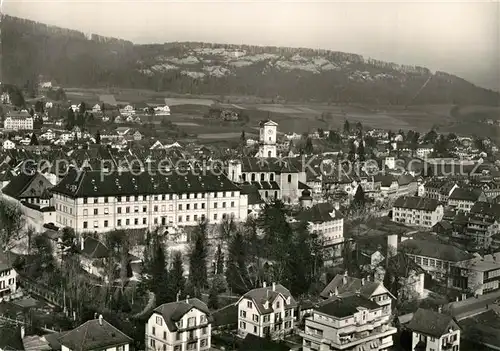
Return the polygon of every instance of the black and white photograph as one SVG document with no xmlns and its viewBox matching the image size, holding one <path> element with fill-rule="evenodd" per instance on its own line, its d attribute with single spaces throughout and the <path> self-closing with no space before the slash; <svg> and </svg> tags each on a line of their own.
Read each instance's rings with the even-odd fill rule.
<svg viewBox="0 0 500 351">
<path fill-rule="evenodd" d="M 500 351 L 500 0 L 0 0 L 0 351 Z"/>
</svg>

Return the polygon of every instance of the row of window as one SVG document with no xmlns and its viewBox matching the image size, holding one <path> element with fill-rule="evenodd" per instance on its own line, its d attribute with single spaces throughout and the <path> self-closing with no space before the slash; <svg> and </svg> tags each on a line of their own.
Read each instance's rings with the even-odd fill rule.
<svg viewBox="0 0 500 351">
<path fill-rule="evenodd" d="M 117 202 L 122 202 L 122 199 L 124 202 L 139 201 L 144 201 L 149 200 L 149 195 L 136 195 L 134 196 L 117 196 L 116 198 Z M 206 193 L 188 193 L 178 195 L 178 199 L 192 199 L 205 198 Z M 153 198 L 154 201 L 167 200 L 174 200 L 174 194 L 163 194 L 161 195 L 154 195 Z M 83 198 L 83 204 L 93 203 L 98 204 L 100 199 L 96 197 L 97 198 Z M 229 192 L 222 192 L 222 197 L 235 196 L 235 191 Z M 218 198 L 218 192 L 213 192 L 215 193 L 210 193 L 214 198 Z M 104 203 L 109 203 L 109 197 L 104 197 Z"/>
<path fill-rule="evenodd" d="M 249 177 L 248 181 L 254 182 L 258 181 L 256 179 L 256 174 L 254 173 L 252 173 Z M 260 181 L 262 182 L 266 181 L 265 173 L 261 173 L 260 176 Z M 269 176 L 269 181 L 271 182 L 275 181 L 274 174 L 275 173 L 270 173 Z M 287 177 L 287 182 L 290 183 L 292 182 L 292 176 L 290 173 Z M 243 172 L 242 177 L 243 181 L 246 182 L 247 180 L 247 174 Z"/>
<path fill-rule="evenodd" d="M 263 335 L 268 335 L 272 331 L 271 330 L 270 326 L 266 326 L 264 327 L 263 328 Z M 292 322 L 290 321 L 286 321 L 283 329 L 288 329 L 292 328 Z M 278 323 L 274 325 L 274 331 L 278 331 L 282 329 L 282 323 Z M 246 330 L 246 322 L 240 321 L 239 325 L 240 329 Z M 253 326 L 253 334 L 257 334 L 258 332 L 258 328 L 257 326 Z"/>
<path fill-rule="evenodd" d="M 160 349 L 160 347 L 162 343 L 158 341 L 159 347 L 157 347 L 157 345 L 156 340 L 152 339 L 150 339 L 150 347 L 154 350 L 160 350 L 167 351 L 167 346 L 165 343 Z M 193 343 L 188 343 L 186 346 L 186 350 L 196 350 L 197 348 L 197 343 L 195 342 L 191 342 Z M 200 348 L 204 348 L 208 346 L 209 345 L 208 340 L 209 339 L 201 339 L 200 342 Z M 181 351 L 182 349 L 182 345 L 175 345 L 173 349 L 175 351 Z"/>
<path fill-rule="evenodd" d="M 443 260 L 425 258 L 417 256 L 410 256 L 411 259 L 415 261 L 418 265 L 423 266 L 434 267 L 444 269 L 448 269 L 449 267 L 449 263 L 447 262 L 441 261 Z"/>
</svg>

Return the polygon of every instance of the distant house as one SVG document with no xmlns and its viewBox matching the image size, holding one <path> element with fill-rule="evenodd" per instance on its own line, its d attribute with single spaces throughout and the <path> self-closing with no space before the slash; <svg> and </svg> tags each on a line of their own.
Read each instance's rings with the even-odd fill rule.
<svg viewBox="0 0 500 351">
<path fill-rule="evenodd" d="M 0 102 L 3 104 L 10 104 L 11 102 L 10 98 L 10 94 L 6 92 L 3 92 L 0 97 Z"/>
<path fill-rule="evenodd" d="M 307 222 L 312 233 L 318 234 L 324 241 L 324 246 L 338 246 L 344 242 L 344 223 L 343 217 L 339 211 L 330 203 L 319 203 L 304 211 L 301 211 L 297 217 L 297 220 Z M 339 247 L 332 257 L 336 257 L 336 255 L 341 255 L 341 251 Z"/>
<path fill-rule="evenodd" d="M 82 133 L 81 129 L 77 126 L 75 126 L 72 130 L 73 135 L 77 138 L 80 139 L 82 138 Z"/>
<path fill-rule="evenodd" d="M 80 248 L 79 252 L 80 256 L 80 260 L 82 268 L 90 274 L 100 277 L 104 277 L 105 273 L 105 262 L 108 257 L 109 259 L 109 251 L 107 247 L 102 243 L 98 240 L 91 237 L 85 237 L 80 240 Z M 87 222 L 83 222 L 84 230 L 86 226 L 88 230 L 92 230 L 89 226 L 89 221 L 85 221 Z"/>
<path fill-rule="evenodd" d="M 135 114 L 135 110 L 133 106 L 131 105 L 127 105 L 122 109 L 120 109 L 120 114 L 124 116 L 129 116 Z"/>
<path fill-rule="evenodd" d="M 123 123 L 123 120 L 121 116 L 117 116 L 116 118 L 115 116 L 114 123 L 118 123 L 119 125 L 119 123 Z"/>
<path fill-rule="evenodd" d="M 432 145 L 419 145 L 417 148 L 416 152 L 418 157 L 423 158 L 427 158 L 434 150 Z"/>
<path fill-rule="evenodd" d="M 102 121 L 104 122 L 108 122 L 110 119 L 107 115 L 103 115 L 102 117 Z"/>
<path fill-rule="evenodd" d="M 101 112 L 101 106 L 99 104 L 95 104 L 92 108 L 92 112 L 94 113 L 98 113 Z"/>
<path fill-rule="evenodd" d="M 394 202 L 393 209 L 393 220 L 410 225 L 415 225 L 430 228 L 443 219 L 444 207 L 437 201 L 438 200 L 413 196 L 409 196 L 407 197 L 400 197 Z"/>
<path fill-rule="evenodd" d="M 20 130 L 33 130 L 33 119 L 28 112 L 24 111 L 12 111 L 7 113 L 4 122 L 4 130 L 13 130 L 15 131 Z"/>
<path fill-rule="evenodd" d="M 116 129 L 116 133 L 119 137 L 123 137 L 131 133 L 131 129 L 127 127 L 117 127 Z"/>
<path fill-rule="evenodd" d="M 473 189 L 455 188 L 448 198 L 448 205 L 453 207 L 460 211 L 469 212 L 475 203 L 479 201 L 486 202 L 487 200 L 486 196 L 482 190 L 478 189 Z"/>
<path fill-rule="evenodd" d="M 164 116 L 169 116 L 171 113 L 169 106 L 165 105 L 166 106 L 159 106 L 154 108 L 155 114 L 155 115 Z"/>
<path fill-rule="evenodd" d="M 429 310 L 419 308 L 406 328 L 412 331 L 412 350 L 433 351 L 442 351 L 447 350 L 456 351 L 460 350 L 460 328 L 456 321 L 452 316 Z"/>
<path fill-rule="evenodd" d="M 142 136 L 143 137 L 141 133 L 139 131 L 135 131 L 133 135 L 133 139 L 136 141 L 138 141 L 142 140 Z"/>
<path fill-rule="evenodd" d="M 8 139 L 4 141 L 3 140 L 2 146 L 4 150 L 10 150 L 15 148 L 16 146 L 16 144 L 12 141 Z"/>
<path fill-rule="evenodd" d="M 50 129 L 44 132 L 44 133 L 40 135 L 40 139 L 49 140 L 53 140 L 55 137 L 55 133 Z"/>
<path fill-rule="evenodd" d="M 8 259 L 4 254 L 0 252 L 0 298 L 11 294 L 16 292 L 17 286 L 17 273 L 10 263 Z"/>
<path fill-rule="evenodd" d="M 140 124 L 142 123 L 141 117 L 140 116 L 136 116 L 134 120 L 135 123 Z"/>
<path fill-rule="evenodd" d="M 48 179 L 38 172 L 31 174 L 27 174 L 27 172 L 21 172 L 8 183 L 2 190 L 3 194 L 8 196 L 21 202 L 27 202 L 25 203 L 40 205 L 40 201 L 44 193 L 53 186 Z"/>
<path fill-rule="evenodd" d="M 127 123 L 133 123 L 135 119 L 134 118 L 132 115 L 130 115 L 126 117 L 125 120 Z"/>
<path fill-rule="evenodd" d="M 45 103 L 45 109 L 49 109 L 53 107 L 53 102 L 48 101 L 48 102 Z"/>
</svg>

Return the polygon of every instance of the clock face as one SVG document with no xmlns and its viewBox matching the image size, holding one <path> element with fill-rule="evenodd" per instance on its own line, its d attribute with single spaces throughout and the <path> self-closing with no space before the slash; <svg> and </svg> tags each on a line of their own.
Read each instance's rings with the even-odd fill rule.
<svg viewBox="0 0 500 351">
<path fill-rule="evenodd" d="M 269 129 L 271 130 L 268 130 L 268 134 L 271 134 L 269 135 L 273 134 L 273 130 Z"/>
</svg>

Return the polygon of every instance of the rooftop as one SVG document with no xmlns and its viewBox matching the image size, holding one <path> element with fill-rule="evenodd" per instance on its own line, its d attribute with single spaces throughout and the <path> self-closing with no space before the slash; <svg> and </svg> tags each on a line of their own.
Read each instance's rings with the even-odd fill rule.
<svg viewBox="0 0 500 351">
<path fill-rule="evenodd" d="M 411 330 L 420 333 L 430 336 L 439 338 L 443 335 L 448 333 L 449 329 L 453 327 L 456 330 L 458 326 L 452 317 L 448 315 L 440 313 L 430 310 L 419 308 L 408 325 L 407 327 Z"/>
</svg>

